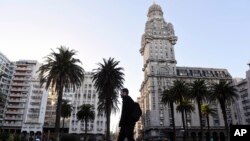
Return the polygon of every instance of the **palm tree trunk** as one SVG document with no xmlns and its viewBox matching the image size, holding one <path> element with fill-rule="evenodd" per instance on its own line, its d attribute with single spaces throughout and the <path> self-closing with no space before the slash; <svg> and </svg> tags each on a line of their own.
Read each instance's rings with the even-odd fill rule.
<svg viewBox="0 0 250 141">
<path fill-rule="evenodd" d="M 182 118 L 183 128 L 184 129 L 183 140 L 186 141 L 186 136 L 185 131 L 186 133 L 185 122 L 184 111 L 181 111 Z M 183 100 L 182 97 L 179 99 L 180 103 L 181 105 Z"/>
<path fill-rule="evenodd" d="M 186 129 L 188 129 L 187 117 L 187 113 L 188 112 L 184 111 L 185 117 L 185 121 Z"/>
<path fill-rule="evenodd" d="M 209 119 L 209 115 L 208 114 L 206 115 L 207 121 L 208 133 L 209 139 L 210 141 L 210 126 Z"/>
<path fill-rule="evenodd" d="M 64 133 L 64 126 L 65 118 L 63 118 L 63 122 L 62 129 L 62 133 Z"/>
<path fill-rule="evenodd" d="M 185 121 L 184 112 L 183 111 L 181 112 L 182 116 L 182 120 L 184 132 L 183 136 L 183 140 L 186 141 L 186 136 L 185 131 L 186 133 Z"/>
<path fill-rule="evenodd" d="M 106 125 L 107 130 L 106 131 L 106 141 L 110 141 L 110 116 L 111 112 L 110 107 L 110 100 L 108 97 L 106 100 L 106 104 L 105 107 L 106 105 L 105 109 L 106 119 L 107 120 Z"/>
<path fill-rule="evenodd" d="M 220 101 L 220 104 L 223 116 L 225 126 L 226 134 L 227 141 L 229 141 L 229 136 L 228 125 L 227 118 L 226 109 L 225 102 L 224 101 Z"/>
<path fill-rule="evenodd" d="M 85 121 L 85 128 L 84 141 L 87 141 L 87 132 L 88 122 L 86 118 Z"/>
<path fill-rule="evenodd" d="M 173 141 L 177 140 L 176 139 L 176 130 L 175 123 L 174 110 L 174 105 L 175 104 L 171 103 L 170 106 L 172 118 L 173 130 Z"/>
<path fill-rule="evenodd" d="M 198 109 L 199 113 L 200 125 L 201 136 L 199 140 L 201 141 L 203 136 L 203 132 L 202 119 L 201 105 L 202 104 L 201 99 L 197 99 Z"/>
<path fill-rule="evenodd" d="M 62 98 L 63 92 L 63 88 L 61 84 L 61 87 L 58 92 L 58 97 L 57 104 L 56 115 L 55 130 L 56 140 L 59 141 L 59 136 L 60 124 L 61 110 Z"/>
</svg>

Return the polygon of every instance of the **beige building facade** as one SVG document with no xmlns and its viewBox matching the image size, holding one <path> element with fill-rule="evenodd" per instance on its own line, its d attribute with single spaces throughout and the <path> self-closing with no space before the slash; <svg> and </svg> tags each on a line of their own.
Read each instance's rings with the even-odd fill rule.
<svg viewBox="0 0 250 141">
<path fill-rule="evenodd" d="M 182 80 L 188 83 L 198 79 L 204 79 L 207 83 L 216 82 L 220 80 L 227 80 L 231 81 L 232 77 L 226 69 L 193 67 L 183 67 L 177 66 L 177 61 L 175 57 L 175 51 L 174 46 L 178 39 L 175 33 L 173 25 L 169 22 L 166 22 L 163 17 L 163 12 L 160 6 L 154 3 L 154 4 L 150 6 L 147 15 L 148 19 L 146 23 L 144 34 L 142 36 L 140 52 L 143 58 L 143 67 L 144 79 L 141 85 L 140 91 L 141 93 L 140 98 L 138 99 L 143 111 L 140 126 L 144 140 L 162 140 L 163 138 L 170 137 L 170 133 L 172 128 L 170 108 L 161 102 L 161 95 L 164 89 L 168 89 L 172 85 L 174 80 Z M 210 104 L 217 110 L 216 116 L 210 117 L 210 123 L 213 128 L 219 130 L 215 134 L 220 134 L 220 130 L 224 128 L 223 116 L 219 104 L 215 102 Z M 193 102 L 195 106 L 195 112 L 188 114 L 187 122 L 188 127 L 193 134 L 197 135 L 199 127 L 199 120 L 197 103 Z M 182 131 L 182 125 L 181 114 L 175 111 L 175 122 L 178 133 L 177 137 Z M 232 108 L 227 109 L 229 123 L 233 123 L 237 121 L 232 114 Z M 203 122 L 206 127 L 205 118 Z"/>
</svg>

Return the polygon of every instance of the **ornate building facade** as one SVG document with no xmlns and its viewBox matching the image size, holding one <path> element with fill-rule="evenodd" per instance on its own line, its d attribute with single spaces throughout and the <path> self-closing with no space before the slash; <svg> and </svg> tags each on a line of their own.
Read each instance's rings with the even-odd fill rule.
<svg viewBox="0 0 250 141">
<path fill-rule="evenodd" d="M 142 37 L 140 52 L 143 57 L 143 66 L 144 78 L 140 89 L 141 95 L 139 101 L 143 111 L 140 127 L 142 131 L 143 137 L 146 140 L 161 140 L 169 136 L 168 133 L 171 132 L 172 125 L 171 121 L 170 108 L 162 103 L 161 102 L 161 95 L 164 89 L 168 89 L 172 84 L 174 80 L 180 79 L 189 82 L 199 79 L 203 79 L 207 82 L 216 82 L 222 79 L 227 80 L 232 80 L 232 77 L 226 69 L 191 67 L 180 67 L 176 66 L 177 62 L 175 58 L 175 53 L 174 46 L 178 39 L 175 33 L 173 25 L 169 22 L 166 22 L 163 17 L 163 12 L 160 6 L 154 3 L 154 4 L 150 6 L 147 15 L 148 19 L 146 23 L 145 32 Z M 195 107 L 195 111 L 189 114 L 187 119 L 188 127 L 192 133 L 196 135 L 199 133 L 194 129 L 199 129 L 199 120 L 197 104 L 194 103 Z M 212 103 L 213 107 L 217 109 L 217 116 L 210 117 L 210 121 L 212 128 L 223 129 L 224 125 L 222 113 L 218 103 Z M 177 129 L 177 137 L 181 133 L 182 129 L 181 114 L 175 111 L 175 121 Z M 231 107 L 227 111 L 228 113 L 229 123 L 233 123 L 235 119 L 232 115 Z M 215 134 L 221 134 L 220 129 Z M 205 118 L 204 123 L 205 125 Z"/>
</svg>

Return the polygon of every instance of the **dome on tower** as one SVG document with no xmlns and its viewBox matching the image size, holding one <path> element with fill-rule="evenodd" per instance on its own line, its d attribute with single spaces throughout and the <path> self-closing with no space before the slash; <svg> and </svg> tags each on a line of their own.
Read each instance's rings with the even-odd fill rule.
<svg viewBox="0 0 250 141">
<path fill-rule="evenodd" d="M 149 7 L 148 14 L 148 16 L 151 12 L 158 11 L 161 13 L 163 13 L 162 9 L 159 5 L 154 3 L 154 4 Z"/>
</svg>

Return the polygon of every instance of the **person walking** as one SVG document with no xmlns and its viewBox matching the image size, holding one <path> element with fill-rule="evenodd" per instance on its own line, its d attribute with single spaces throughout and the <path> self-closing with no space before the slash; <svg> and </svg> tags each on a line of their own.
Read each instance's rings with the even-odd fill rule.
<svg viewBox="0 0 250 141">
<path fill-rule="evenodd" d="M 135 124 L 136 122 L 132 119 L 132 115 L 134 106 L 134 102 L 132 98 L 128 95 L 129 93 L 128 89 L 127 88 L 123 88 L 121 91 L 122 105 L 122 109 L 121 116 L 119 124 L 120 130 L 119 134 L 118 139 L 117 141 L 124 141 L 124 140 L 126 137 L 128 141 L 135 141 L 134 139 L 134 135 L 133 135 Z"/>
</svg>

